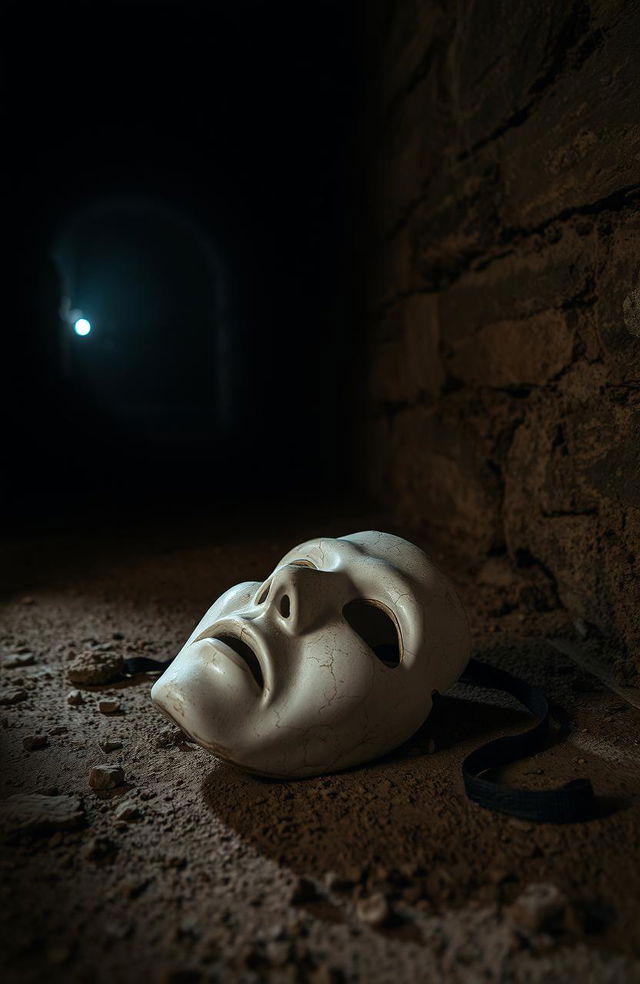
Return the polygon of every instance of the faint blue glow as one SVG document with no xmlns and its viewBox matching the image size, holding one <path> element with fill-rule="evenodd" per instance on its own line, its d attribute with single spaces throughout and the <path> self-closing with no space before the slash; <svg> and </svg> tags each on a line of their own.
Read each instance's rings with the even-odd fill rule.
<svg viewBox="0 0 640 984">
<path fill-rule="evenodd" d="M 80 336 L 85 336 L 89 334 L 91 330 L 91 324 L 86 318 L 80 318 L 75 321 L 74 328 L 76 334 Z"/>
</svg>

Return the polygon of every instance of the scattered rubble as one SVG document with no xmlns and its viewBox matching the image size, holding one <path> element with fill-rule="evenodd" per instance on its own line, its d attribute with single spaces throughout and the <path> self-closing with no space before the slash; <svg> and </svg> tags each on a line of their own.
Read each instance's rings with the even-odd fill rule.
<svg viewBox="0 0 640 984">
<path fill-rule="evenodd" d="M 533 982 L 554 979 L 554 962 L 562 960 L 557 980 L 577 959 L 581 978 L 586 960 L 616 961 L 621 947 L 638 945 L 633 890 L 638 866 L 633 840 L 636 805 L 590 825 L 550 826 L 518 823 L 478 810 L 455 791 L 463 743 L 480 741 L 496 714 L 500 727 L 511 727 L 507 712 L 470 700 L 459 708 L 456 696 L 444 696 L 428 726 L 408 741 L 422 756 L 371 763 L 367 768 L 296 783 L 267 781 L 246 775 L 185 741 L 184 733 L 157 714 L 143 680 L 121 689 L 77 690 L 83 705 L 68 704 L 66 624 L 81 638 L 109 639 L 122 611 L 116 604 L 101 622 L 99 593 L 82 629 L 71 616 L 86 594 L 80 580 L 77 597 L 69 592 L 69 608 L 40 606 L 49 623 L 45 636 L 25 638 L 20 626 L 3 642 L 9 654 L 25 644 L 56 673 L 56 683 L 30 690 L 31 675 L 41 682 L 43 666 L 4 673 L 4 691 L 23 686 L 30 700 L 14 709 L 3 708 L 7 792 L 33 791 L 54 796 L 80 790 L 86 803 L 86 825 L 78 799 L 78 831 L 33 819 L 38 835 L 17 834 L 8 839 L 5 891 L 16 900 L 4 935 L 16 940 L 12 973 L 35 979 L 50 972 L 72 983 L 99 965 L 101 974 L 120 981 L 138 972 L 112 930 L 131 931 L 140 963 L 147 961 L 150 978 L 161 980 L 165 958 L 167 984 L 203 979 L 329 983 L 351 980 L 467 980 L 494 975 Z M 543 931 L 532 933 L 514 901 L 526 886 L 552 881 L 578 901 L 555 919 L 542 916 Z M 549 782 L 562 780 L 557 763 L 573 775 L 579 750 L 560 745 L 560 751 L 522 766 L 535 782 L 542 764 Z M 603 795 L 611 794 L 623 770 L 589 755 L 589 770 Z M 177 617 L 190 626 L 194 570 L 187 566 L 183 602 L 168 617 L 161 630 L 168 636 Z M 154 606 L 125 630 L 135 647 L 156 630 Z M 97 712 L 100 699 L 119 698 L 128 714 L 109 718 Z M 47 734 L 51 751 L 28 753 L 22 746 L 23 736 Z M 235 965 L 236 954 L 254 946 L 249 971 Z M 604 692 L 597 706 L 614 713 L 618 700 Z M 438 761 L 424 757 L 431 735 L 438 745 Z M 589 707 L 577 715 L 582 727 L 597 721 Z M 136 572 L 127 595 L 148 590 Z M 614 715 L 630 730 L 637 711 Z M 544 976 L 528 975 L 532 965 L 548 960 Z M 96 786 L 88 784 L 94 766 L 102 772 Z M 632 980 L 624 964 L 615 980 Z M 500 663 L 502 648 L 488 656 Z M 114 589 L 110 574 L 103 595 Z M 104 775 L 107 762 L 119 768 Z"/>
<path fill-rule="evenodd" d="M 72 706 L 78 706 L 84 703 L 84 698 L 80 690 L 75 689 L 70 691 L 67 695 L 67 703 Z"/>
</svg>

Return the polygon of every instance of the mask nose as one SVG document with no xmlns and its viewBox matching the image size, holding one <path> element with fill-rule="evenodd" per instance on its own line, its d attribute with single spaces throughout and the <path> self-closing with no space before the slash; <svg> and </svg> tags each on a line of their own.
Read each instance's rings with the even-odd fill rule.
<svg viewBox="0 0 640 984">
<path fill-rule="evenodd" d="M 256 604 L 263 607 L 274 621 L 285 631 L 291 634 L 303 634 L 311 629 L 323 619 L 329 609 L 338 610 L 339 599 L 335 596 L 336 580 L 340 580 L 335 574 L 297 565 L 286 565 L 275 572 L 269 580 L 262 585 L 256 596 Z"/>
</svg>

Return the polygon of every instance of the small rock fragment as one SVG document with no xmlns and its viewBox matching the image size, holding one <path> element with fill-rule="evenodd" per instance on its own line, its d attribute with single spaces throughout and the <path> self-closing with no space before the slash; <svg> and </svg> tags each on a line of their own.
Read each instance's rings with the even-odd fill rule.
<svg viewBox="0 0 640 984">
<path fill-rule="evenodd" d="M 566 897 L 555 885 L 548 883 L 533 883 L 526 888 L 509 909 L 508 914 L 512 922 L 528 930 L 535 932 L 552 928 L 557 923 L 564 912 L 568 903 Z"/>
<path fill-rule="evenodd" d="M 72 706 L 78 706 L 84 703 L 84 699 L 81 691 L 74 689 L 69 692 L 67 696 L 67 703 Z"/>
<path fill-rule="evenodd" d="M 47 736 L 43 734 L 31 734 L 24 737 L 22 742 L 24 750 L 31 751 L 41 749 L 47 746 L 48 742 Z"/>
<path fill-rule="evenodd" d="M 120 702 L 115 699 L 103 699 L 99 701 L 98 706 L 99 711 L 104 714 L 114 714 L 120 711 Z"/>
<path fill-rule="evenodd" d="M 17 832 L 42 833 L 74 829 L 82 824 L 84 817 L 83 806 L 79 797 L 71 795 L 16 794 L 7 798 L 0 806 L 0 814 L 3 826 L 10 831 Z"/>
<path fill-rule="evenodd" d="M 123 675 L 123 660 L 121 655 L 110 651 L 90 650 L 85 650 L 73 658 L 67 667 L 67 674 L 71 683 L 89 685 L 98 685 L 108 683 L 119 678 Z"/>
<path fill-rule="evenodd" d="M 24 596 L 21 600 L 21 604 L 27 606 L 34 605 L 35 603 L 35 599 L 31 596 Z"/>
<path fill-rule="evenodd" d="M 124 780 L 124 771 L 119 765 L 104 765 L 94 766 L 90 774 L 89 781 L 91 788 L 100 790 L 116 788 L 122 784 Z"/>
<path fill-rule="evenodd" d="M 28 693 L 22 689 L 16 689 L 8 692 L 1 697 L 0 698 L 0 706 L 11 706 L 19 703 L 27 699 Z"/>
<path fill-rule="evenodd" d="M 133 800 L 124 800 L 117 807 L 114 814 L 116 819 L 128 822 L 139 819 L 141 815 L 141 811 L 138 805 Z"/>
<path fill-rule="evenodd" d="M 109 739 L 105 739 L 99 742 L 99 744 L 103 752 L 108 753 L 112 751 L 118 750 L 123 747 L 123 742 L 119 740 Z"/>
<path fill-rule="evenodd" d="M 180 728 L 170 725 L 161 729 L 158 734 L 155 742 L 158 747 L 162 748 L 166 748 L 174 746 L 180 746 L 193 741 Z"/>
<path fill-rule="evenodd" d="M 381 893 L 376 893 L 368 897 L 360 899 L 356 906 L 356 913 L 357 917 L 360 921 L 373 927 L 378 927 L 383 925 L 388 921 L 391 914 L 389 904 L 385 895 Z"/>
<path fill-rule="evenodd" d="M 316 886 L 310 879 L 303 877 L 298 877 L 292 886 L 289 898 L 290 904 L 299 904 L 312 901 L 318 898 L 318 894 Z"/>
<path fill-rule="evenodd" d="M 33 652 L 28 651 L 15 653 L 5 658 L 2 662 L 2 666 L 7 669 L 11 669 L 29 666 L 34 664 L 36 661 L 35 656 Z"/>
</svg>

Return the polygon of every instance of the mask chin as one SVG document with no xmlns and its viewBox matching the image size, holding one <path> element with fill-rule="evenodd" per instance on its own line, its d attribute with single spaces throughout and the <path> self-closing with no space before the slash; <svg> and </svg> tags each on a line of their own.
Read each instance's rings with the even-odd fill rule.
<svg viewBox="0 0 640 984">
<path fill-rule="evenodd" d="M 203 639 L 184 649 L 166 671 L 154 684 L 151 691 L 152 700 L 168 718 L 178 725 L 187 735 L 204 747 L 214 751 L 232 744 L 240 726 L 254 715 L 262 693 L 247 663 L 233 650 L 217 640 Z"/>
</svg>

